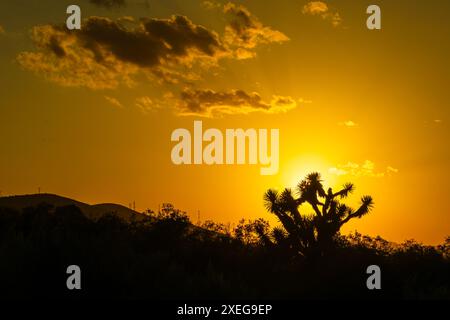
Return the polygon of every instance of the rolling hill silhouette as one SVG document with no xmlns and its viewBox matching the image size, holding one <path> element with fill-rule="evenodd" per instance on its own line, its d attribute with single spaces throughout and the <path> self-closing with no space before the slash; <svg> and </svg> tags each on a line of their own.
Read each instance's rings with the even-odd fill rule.
<svg viewBox="0 0 450 320">
<path fill-rule="evenodd" d="M 96 221 L 106 214 L 113 214 L 126 221 L 134 219 L 140 220 L 143 216 L 142 214 L 124 206 L 112 203 L 106 203 L 91 205 L 75 200 L 54 194 L 32 194 L 28 195 L 20 195 L 4 197 L 0 197 L 0 207 L 10 208 L 21 212 L 24 208 L 37 206 L 43 204 L 51 205 L 56 208 L 65 206 L 74 205 L 79 208 L 84 215 L 90 219 Z"/>
</svg>

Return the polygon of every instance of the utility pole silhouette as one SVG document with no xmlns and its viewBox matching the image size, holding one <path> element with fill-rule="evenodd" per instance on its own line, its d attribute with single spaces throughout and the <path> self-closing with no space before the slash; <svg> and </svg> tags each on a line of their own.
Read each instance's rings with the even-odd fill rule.
<svg viewBox="0 0 450 320">
<path fill-rule="evenodd" d="M 38 188 L 38 194 L 42 193 L 41 192 L 41 188 L 39 186 Z"/>
<path fill-rule="evenodd" d="M 200 226 L 200 210 L 198 210 L 197 215 L 197 225 Z"/>
</svg>

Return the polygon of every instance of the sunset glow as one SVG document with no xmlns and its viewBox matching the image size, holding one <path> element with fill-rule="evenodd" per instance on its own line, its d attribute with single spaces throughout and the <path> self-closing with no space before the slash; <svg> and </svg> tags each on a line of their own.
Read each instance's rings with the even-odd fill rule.
<svg viewBox="0 0 450 320">
<path fill-rule="evenodd" d="M 93 204 L 111 202 L 128 206 L 135 201 L 136 210 L 157 209 L 160 204 L 168 202 L 187 212 L 194 219 L 236 223 L 239 219 L 263 217 L 276 225 L 276 218 L 264 209 L 263 194 L 269 188 L 294 188 L 309 172 L 320 172 L 325 186 L 338 189 L 344 182 L 353 182 L 357 188 L 349 203 L 357 204 L 361 195 L 368 194 L 374 197 L 375 208 L 363 221 L 351 221 L 343 232 L 357 231 L 399 242 L 412 238 L 431 244 L 441 243 L 450 230 L 448 193 L 450 177 L 449 162 L 450 41 L 449 1 L 440 1 L 436 8 L 423 0 L 409 7 L 410 0 L 384 2 L 383 30 L 367 30 L 366 9 L 369 3 L 362 1 L 330 1 L 328 6 L 305 5 L 310 1 L 151 1 L 148 7 L 144 1 L 134 1 L 122 8 L 104 8 L 85 0 L 82 5 L 82 27 L 79 33 L 64 29 L 67 1 L 32 1 L 25 7 L 18 1 L 1 1 L 0 6 L 0 129 L 2 155 L 0 159 L 0 196 L 42 192 L 59 194 Z M 178 128 L 192 129 L 195 120 L 202 120 L 204 128 L 216 128 L 224 133 L 229 128 L 279 129 L 279 168 L 275 175 L 260 175 L 261 164 L 175 165 L 171 160 L 171 133 Z"/>
</svg>

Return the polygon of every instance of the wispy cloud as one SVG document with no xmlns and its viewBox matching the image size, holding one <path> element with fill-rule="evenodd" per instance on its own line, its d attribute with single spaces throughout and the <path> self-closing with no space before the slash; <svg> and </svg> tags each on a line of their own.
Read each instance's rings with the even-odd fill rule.
<svg viewBox="0 0 450 320">
<path fill-rule="evenodd" d="M 342 126 L 348 127 L 350 128 L 359 126 L 358 125 L 358 124 L 351 120 L 347 120 L 349 121 L 340 122 L 339 125 Z"/>
<path fill-rule="evenodd" d="M 285 34 L 279 31 L 275 30 L 268 26 L 263 25 L 258 18 L 251 14 L 249 10 L 243 6 L 228 2 L 224 7 L 224 11 L 229 19 L 229 22 L 225 30 L 224 41 L 228 46 L 232 48 L 236 58 L 241 59 L 246 59 L 255 56 L 255 52 L 251 51 L 260 44 L 280 43 L 288 41 L 289 39 Z"/>
<path fill-rule="evenodd" d="M 151 98 L 147 96 L 143 96 L 136 99 L 135 104 L 140 110 L 143 114 L 147 114 L 156 110 L 162 107 L 161 102 L 159 99 L 151 99 Z"/>
<path fill-rule="evenodd" d="M 297 106 L 297 101 L 290 97 L 280 96 L 273 96 L 270 101 L 264 101 L 258 93 L 254 92 L 248 93 L 242 90 L 218 91 L 204 89 L 200 90 L 185 89 L 181 94 L 177 104 L 177 108 L 180 114 L 185 115 L 196 115 L 208 117 L 212 117 L 227 114 L 246 114 L 254 112 L 277 113 L 281 113 L 289 111 Z"/>
<path fill-rule="evenodd" d="M 222 4 L 216 1 L 212 0 L 203 0 L 201 4 L 205 9 L 210 10 L 217 9 L 222 7 Z"/>
<path fill-rule="evenodd" d="M 399 171 L 399 170 L 390 166 L 388 166 L 386 170 L 387 173 L 398 173 Z"/>
<path fill-rule="evenodd" d="M 325 2 L 319 1 L 311 1 L 304 5 L 303 9 L 303 13 L 306 14 L 319 15 L 327 13 L 329 10 L 328 6 Z"/>
<path fill-rule="evenodd" d="M 329 168 L 329 173 L 340 176 L 347 175 L 355 176 L 376 177 L 384 177 L 393 174 L 398 173 L 399 170 L 391 166 L 386 167 L 385 171 L 376 171 L 374 161 L 366 160 L 361 164 L 350 162 L 343 165 L 339 165 L 336 167 Z"/>
<path fill-rule="evenodd" d="M 328 21 L 335 27 L 341 25 L 342 19 L 339 12 L 330 9 L 326 2 L 320 1 L 311 1 L 303 6 L 302 13 L 306 15 L 320 16 L 324 20 Z"/>
<path fill-rule="evenodd" d="M 123 106 L 118 99 L 117 99 L 113 97 L 108 96 L 104 96 L 105 100 L 107 101 L 114 106 L 119 108 L 123 108 Z"/>
</svg>

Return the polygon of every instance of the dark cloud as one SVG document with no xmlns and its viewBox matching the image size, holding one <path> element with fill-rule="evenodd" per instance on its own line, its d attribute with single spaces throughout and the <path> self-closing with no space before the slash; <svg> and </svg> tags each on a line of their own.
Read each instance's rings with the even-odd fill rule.
<svg viewBox="0 0 450 320">
<path fill-rule="evenodd" d="M 144 24 L 145 29 L 152 38 L 156 38 L 163 43 L 168 45 L 169 49 L 172 54 L 184 56 L 189 48 L 194 48 L 209 56 L 213 56 L 218 51 L 223 50 L 222 46 L 220 43 L 217 33 L 210 31 L 203 26 L 195 25 L 188 19 L 183 16 L 174 16 L 171 20 L 157 19 L 149 19 Z"/>
<path fill-rule="evenodd" d="M 296 101 L 289 97 L 273 96 L 271 101 L 267 102 L 263 100 L 261 96 L 256 92 L 248 93 L 242 90 L 234 90 L 223 92 L 219 92 L 211 90 L 193 90 L 187 89 L 181 92 L 177 107 L 181 114 L 191 114 L 207 116 L 213 116 L 219 114 L 245 114 L 257 111 L 272 113 L 284 112 L 296 107 Z"/>
<path fill-rule="evenodd" d="M 198 112 L 214 106 L 224 106 L 235 107 L 250 106 L 251 108 L 264 109 L 268 109 L 270 106 L 262 101 L 261 97 L 256 93 L 249 94 L 242 90 L 236 90 L 228 92 L 216 92 L 212 90 L 189 90 L 181 92 L 181 98 L 185 103 L 186 108 L 191 111 Z"/>
<path fill-rule="evenodd" d="M 77 35 L 79 45 L 92 52 L 100 63 L 105 57 L 105 55 L 111 54 L 119 60 L 135 64 L 144 67 L 150 67 L 159 63 L 159 59 L 164 55 L 165 48 L 163 43 L 149 36 L 143 29 L 139 28 L 132 30 L 128 30 L 118 22 L 110 20 L 109 18 L 93 17 L 84 22 L 83 29 Z"/>
<path fill-rule="evenodd" d="M 190 68 L 192 63 L 200 63 L 205 60 L 214 61 L 218 59 L 221 54 L 226 54 L 226 50 L 221 43 L 216 33 L 193 23 L 187 18 L 183 16 L 173 16 L 168 19 L 143 19 L 138 22 L 129 18 L 114 20 L 102 17 L 91 17 L 84 21 L 82 30 L 68 31 L 65 27 L 48 25 L 34 27 L 32 31 L 32 37 L 39 50 L 38 52 L 23 52 L 18 56 L 19 63 L 24 67 L 38 73 L 44 72 L 47 78 L 66 85 L 82 85 L 94 88 L 107 88 L 119 82 L 122 75 L 127 83 L 131 83 L 131 75 L 139 72 L 150 73 L 169 82 L 175 82 L 179 78 L 196 78 L 191 73 L 177 70 L 182 67 Z M 99 71 L 103 74 L 108 74 L 107 80 L 115 79 L 111 84 L 101 83 L 93 70 Z M 85 79 L 90 74 L 96 81 Z M 50 74 L 51 69 L 54 74 Z"/>
<path fill-rule="evenodd" d="M 84 23 L 82 30 L 76 34 L 80 45 L 89 50 L 99 58 L 102 59 L 102 52 L 112 53 L 117 59 L 135 64 L 142 67 L 151 67 L 172 59 L 181 58 L 187 58 L 191 55 L 201 54 L 212 57 L 222 48 L 217 34 L 201 26 L 193 24 L 189 19 L 183 16 L 173 16 L 169 19 L 144 19 L 132 30 L 127 29 L 122 23 L 108 18 L 96 17 L 90 17 Z"/>
</svg>

